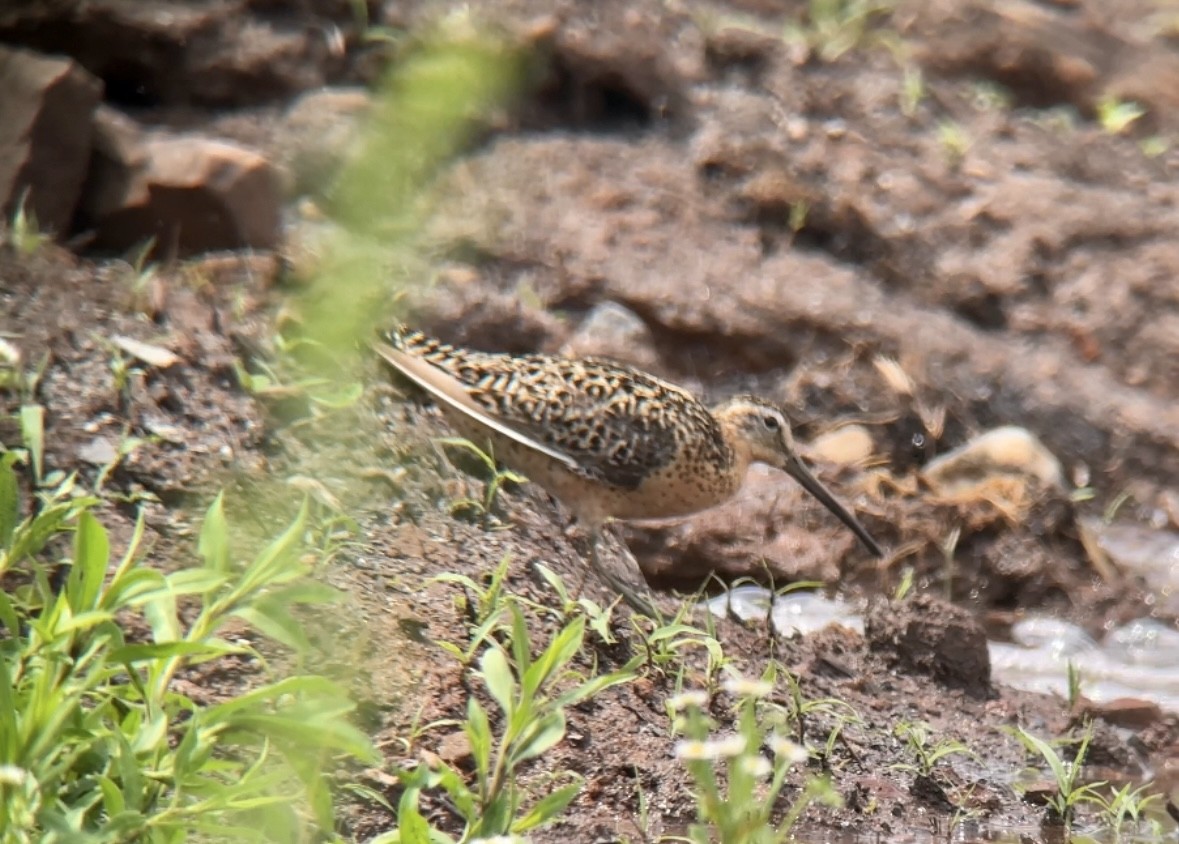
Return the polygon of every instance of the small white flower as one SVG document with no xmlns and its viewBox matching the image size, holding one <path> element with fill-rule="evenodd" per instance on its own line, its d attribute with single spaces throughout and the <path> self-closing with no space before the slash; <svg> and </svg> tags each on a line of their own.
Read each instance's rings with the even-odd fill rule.
<svg viewBox="0 0 1179 844">
<path fill-rule="evenodd" d="M 716 748 L 716 752 L 719 758 L 732 758 L 740 755 L 745 751 L 747 744 L 745 736 L 738 734 L 737 734 L 712 742 Z"/>
<path fill-rule="evenodd" d="M 8 764 L 0 765 L 0 785 L 10 785 L 12 786 L 21 785 L 29 778 L 29 774 L 28 770 L 18 766 Z"/>
<path fill-rule="evenodd" d="M 745 750 L 746 744 L 745 738 L 738 734 L 723 739 L 703 741 L 691 740 L 684 740 L 677 743 L 675 747 L 675 753 L 678 758 L 689 760 L 716 760 L 730 758 L 740 755 Z"/>
<path fill-rule="evenodd" d="M 736 676 L 731 676 L 724 681 L 723 687 L 729 693 L 739 697 L 751 697 L 760 699 L 768 697 L 773 692 L 773 685 L 768 682 L 756 679 Z"/>
<path fill-rule="evenodd" d="M 677 757 L 686 760 L 706 760 L 714 758 L 710 755 L 707 745 L 710 743 L 697 740 L 682 740 L 676 743 L 674 751 Z"/>
<path fill-rule="evenodd" d="M 702 690 L 686 690 L 667 699 L 667 704 L 674 711 L 680 711 L 687 708 L 693 708 L 702 709 L 708 704 L 708 696 L 706 692 Z"/>
<path fill-rule="evenodd" d="M 740 762 L 745 771 L 755 778 L 761 779 L 767 777 L 771 774 L 773 769 L 771 763 L 760 755 L 742 758 Z"/>
<path fill-rule="evenodd" d="M 776 756 L 783 758 L 788 764 L 799 764 L 804 762 L 810 757 L 806 748 L 790 740 L 780 736 L 773 736 L 769 742 L 769 746 Z"/>
</svg>

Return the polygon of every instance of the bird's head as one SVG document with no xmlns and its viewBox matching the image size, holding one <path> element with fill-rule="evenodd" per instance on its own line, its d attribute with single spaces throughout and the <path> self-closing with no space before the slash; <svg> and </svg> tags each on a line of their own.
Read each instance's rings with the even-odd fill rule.
<svg viewBox="0 0 1179 844">
<path fill-rule="evenodd" d="M 720 405 L 712 410 L 741 463 L 761 462 L 783 471 L 799 482 L 802 487 L 842 521 L 875 556 L 885 556 L 882 549 L 859 522 L 812 473 L 799 456 L 790 424 L 781 409 L 768 401 L 752 396 L 737 396 Z"/>
</svg>

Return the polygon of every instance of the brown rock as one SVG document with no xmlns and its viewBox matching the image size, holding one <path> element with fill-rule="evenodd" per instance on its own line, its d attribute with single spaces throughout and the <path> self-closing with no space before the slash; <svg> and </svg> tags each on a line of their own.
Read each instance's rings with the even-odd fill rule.
<svg viewBox="0 0 1179 844">
<path fill-rule="evenodd" d="M 88 228 L 121 207 L 137 174 L 145 168 L 147 159 L 142 128 L 136 122 L 116 109 L 103 105 L 95 112 L 93 124 L 93 140 L 89 171 L 79 207 L 78 222 L 81 228 Z"/>
<path fill-rule="evenodd" d="M 1135 698 L 1122 697 L 1104 702 L 1097 702 L 1084 698 L 1078 701 L 1072 713 L 1074 721 L 1079 723 L 1088 718 L 1100 719 L 1112 725 L 1138 731 L 1143 730 L 1160 721 L 1163 716 L 1161 708 L 1152 701 Z"/>
<path fill-rule="evenodd" d="M 0 13 L 0 24 L 8 23 L 2 36 L 44 52 L 68 55 L 106 83 L 114 101 L 144 104 L 191 104 L 228 105 L 254 104 L 323 84 L 331 68 L 338 68 L 342 59 L 318 26 L 299 25 L 296 11 L 285 4 L 283 15 L 253 13 L 248 4 L 154 0 L 150 3 L 131 0 L 41 0 L 16 4 L 35 8 L 8 19 Z M 353 18 L 346 10 L 336 18 L 346 29 Z"/>
<path fill-rule="evenodd" d="M 928 595 L 920 595 L 908 601 L 878 604 L 865 617 L 865 635 L 871 650 L 883 656 L 886 661 L 902 671 L 929 676 L 943 685 L 964 691 L 973 697 L 987 697 L 990 692 L 991 669 L 985 632 L 971 613 L 964 609 Z"/>
<path fill-rule="evenodd" d="M 275 161 L 288 172 L 290 180 L 289 190 L 293 195 L 318 194 L 329 185 L 342 164 L 356 147 L 364 117 L 372 108 L 372 97 L 367 91 L 357 88 L 325 88 L 303 94 L 290 106 L 283 121 L 282 130 L 276 140 Z"/>
<path fill-rule="evenodd" d="M 267 249 L 277 246 L 280 236 L 281 191 L 276 171 L 266 159 L 243 147 L 198 136 L 158 136 L 144 141 L 144 160 L 137 168 L 129 158 L 122 161 L 122 170 L 104 178 L 104 192 L 88 199 L 85 207 L 103 212 L 95 222 L 97 244 L 110 248 L 125 249 L 154 237 L 161 250 L 183 254 L 220 249 L 256 248 Z"/>
<path fill-rule="evenodd" d="M 61 233 L 68 230 L 87 170 L 90 155 L 91 119 L 102 97 L 102 83 L 70 60 L 46 56 L 24 50 L 0 47 L 0 131 L 0 210 L 8 219 L 27 190 L 27 206 L 42 228 Z"/>
</svg>

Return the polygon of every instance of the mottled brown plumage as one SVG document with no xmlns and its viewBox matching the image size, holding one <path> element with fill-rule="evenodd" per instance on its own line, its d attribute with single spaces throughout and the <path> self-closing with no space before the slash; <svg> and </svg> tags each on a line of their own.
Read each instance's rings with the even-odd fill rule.
<svg viewBox="0 0 1179 844">
<path fill-rule="evenodd" d="M 758 397 L 740 396 L 711 409 L 685 390 L 646 373 L 602 359 L 570 359 L 545 355 L 510 356 L 455 348 L 415 331 L 396 329 L 374 348 L 389 364 L 435 398 L 457 432 L 481 445 L 489 445 L 494 456 L 555 494 L 595 533 L 609 518 L 638 519 L 685 515 L 721 503 L 737 491 L 751 462 L 762 461 L 788 472 L 855 532 L 875 555 L 883 553 L 873 539 L 814 477 L 798 457 L 787 420 L 780 409 Z"/>
</svg>

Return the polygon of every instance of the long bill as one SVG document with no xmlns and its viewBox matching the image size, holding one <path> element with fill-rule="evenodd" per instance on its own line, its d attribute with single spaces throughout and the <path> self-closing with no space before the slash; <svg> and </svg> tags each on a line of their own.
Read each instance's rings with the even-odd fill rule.
<svg viewBox="0 0 1179 844">
<path fill-rule="evenodd" d="M 885 557 L 884 551 L 849 510 L 844 507 L 834 496 L 813 474 L 797 455 L 791 455 L 783 468 L 789 475 L 799 482 L 802 487 L 842 521 L 876 557 Z"/>
</svg>

